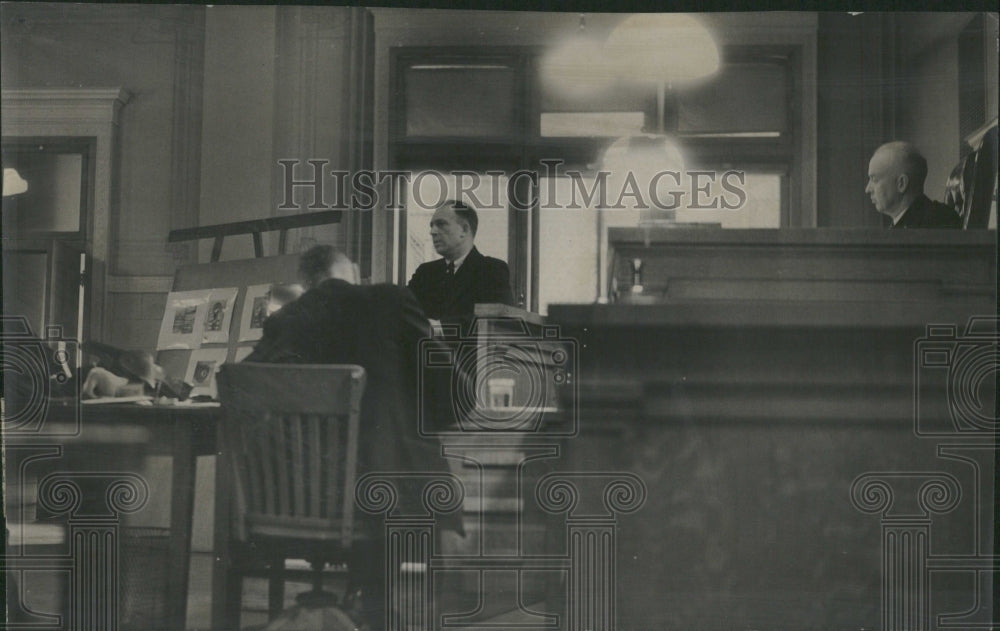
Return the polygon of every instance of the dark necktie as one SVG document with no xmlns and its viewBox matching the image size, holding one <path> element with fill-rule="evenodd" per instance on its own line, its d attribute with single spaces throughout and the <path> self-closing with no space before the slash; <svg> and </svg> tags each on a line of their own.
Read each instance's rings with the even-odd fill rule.
<svg viewBox="0 0 1000 631">
<path fill-rule="evenodd" d="M 446 272 L 447 276 L 450 278 L 454 277 L 455 271 L 455 265 L 454 261 L 448 261 Z"/>
</svg>

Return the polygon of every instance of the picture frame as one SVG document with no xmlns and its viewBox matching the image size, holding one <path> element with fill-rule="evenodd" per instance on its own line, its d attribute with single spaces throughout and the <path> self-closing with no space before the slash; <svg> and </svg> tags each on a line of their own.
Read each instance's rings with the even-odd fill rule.
<svg viewBox="0 0 1000 631">
<path fill-rule="evenodd" d="M 159 332 L 156 350 L 195 349 L 201 348 L 203 337 L 205 314 L 211 294 L 211 290 L 195 290 L 193 291 L 170 292 L 167 297 L 166 305 Z"/>
<path fill-rule="evenodd" d="M 240 342 L 255 341 L 261 339 L 263 332 L 263 324 L 269 314 L 272 283 L 247 286 L 244 296 L 241 317 L 240 330 L 238 340 Z"/>
<path fill-rule="evenodd" d="M 212 289 L 207 304 L 203 330 L 203 343 L 220 343 L 225 344 L 229 342 L 232 316 L 238 294 L 238 287 Z"/>
<path fill-rule="evenodd" d="M 217 399 L 217 388 L 215 379 L 219 368 L 227 361 L 228 349 L 224 347 L 216 348 L 203 348 L 193 351 L 189 359 L 184 381 L 193 385 L 191 396 L 201 396 L 206 395 Z"/>
</svg>

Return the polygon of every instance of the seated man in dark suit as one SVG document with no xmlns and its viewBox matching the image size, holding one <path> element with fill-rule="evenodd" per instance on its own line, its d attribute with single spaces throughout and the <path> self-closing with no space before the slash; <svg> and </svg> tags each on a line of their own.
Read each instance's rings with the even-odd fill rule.
<svg viewBox="0 0 1000 631">
<path fill-rule="evenodd" d="M 962 219 L 951 207 L 931 200 L 924 195 L 923 189 L 928 170 L 926 160 L 911 143 L 897 141 L 884 144 L 876 150 L 870 161 L 868 171 L 868 182 L 865 188 L 878 212 L 888 216 L 893 221 L 889 228 L 962 228 Z"/>
<path fill-rule="evenodd" d="M 262 338 L 246 361 L 268 362 L 357 364 L 366 368 L 367 382 L 362 401 L 359 443 L 359 475 L 370 472 L 413 472 L 446 473 L 450 471 L 436 441 L 423 440 L 418 436 L 417 391 L 420 341 L 431 334 L 429 323 L 409 290 L 391 284 L 357 286 L 357 267 L 343 254 L 328 246 L 317 246 L 302 254 L 299 271 L 307 292 L 272 315 L 264 323 Z M 362 591 L 362 614 L 372 629 L 384 629 L 384 531 L 374 535 L 372 549 L 361 551 L 351 570 Z M 407 489 L 401 489 L 400 502 L 409 510 L 421 508 L 421 498 Z M 453 514 L 438 522 L 441 527 L 462 531 L 460 515 Z M 370 529 L 382 528 L 376 521 L 366 525 Z"/>
<path fill-rule="evenodd" d="M 431 220 L 430 231 L 434 248 L 443 258 L 419 266 L 407 285 L 417 298 L 428 318 L 445 321 L 466 322 L 473 317 L 475 303 L 493 303 L 514 304 L 510 286 L 510 276 L 507 264 L 498 259 L 482 255 L 473 244 L 478 227 L 478 217 L 475 210 L 460 201 L 448 200 L 437 208 Z"/>
</svg>

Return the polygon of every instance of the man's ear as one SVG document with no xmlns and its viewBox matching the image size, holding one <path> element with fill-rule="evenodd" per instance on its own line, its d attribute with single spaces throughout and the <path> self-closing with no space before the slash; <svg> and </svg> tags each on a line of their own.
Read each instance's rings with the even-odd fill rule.
<svg viewBox="0 0 1000 631">
<path fill-rule="evenodd" d="M 896 181 L 898 193 L 904 193 L 907 191 L 909 184 L 909 176 L 905 173 L 897 176 Z"/>
</svg>

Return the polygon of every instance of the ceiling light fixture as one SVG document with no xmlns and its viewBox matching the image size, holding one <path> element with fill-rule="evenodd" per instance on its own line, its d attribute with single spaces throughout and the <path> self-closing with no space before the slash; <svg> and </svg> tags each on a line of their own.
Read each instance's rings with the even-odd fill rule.
<svg viewBox="0 0 1000 631">
<path fill-rule="evenodd" d="M 604 50 L 609 61 L 621 77 L 631 80 L 659 84 L 664 82 L 668 85 L 705 78 L 717 72 L 720 66 L 719 50 L 711 34 L 699 21 L 690 15 L 665 13 L 661 14 L 638 14 L 628 17 L 613 30 L 605 43 Z"/>
</svg>

